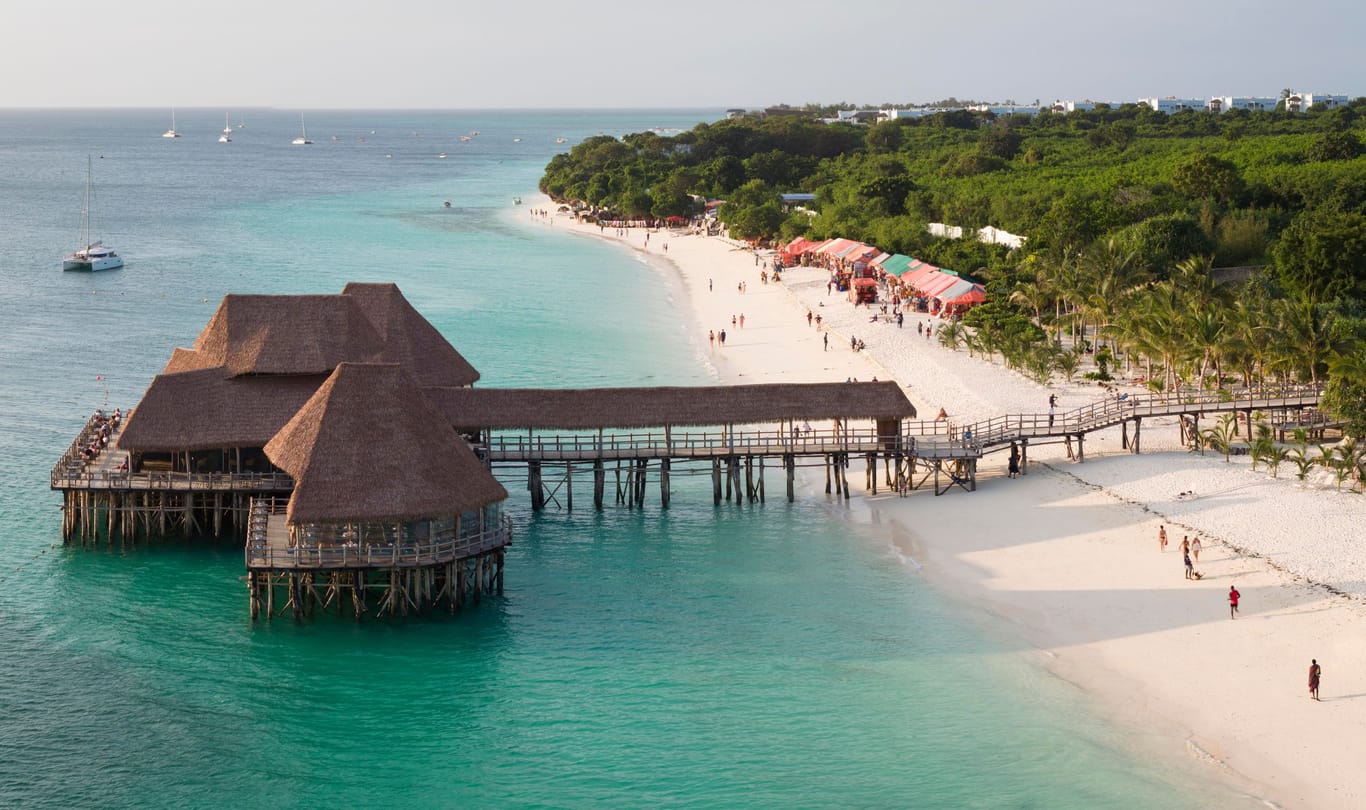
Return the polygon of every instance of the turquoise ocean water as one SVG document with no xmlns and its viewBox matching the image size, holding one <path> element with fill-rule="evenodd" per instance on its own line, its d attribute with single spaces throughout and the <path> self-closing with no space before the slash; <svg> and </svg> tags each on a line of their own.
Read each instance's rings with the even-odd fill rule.
<svg viewBox="0 0 1366 810">
<path fill-rule="evenodd" d="M 189 345 L 225 292 L 337 293 L 347 281 L 394 281 L 494 386 L 706 384 L 667 275 L 610 246 L 534 224 L 511 201 L 532 191 L 557 139 L 690 126 L 719 112 L 309 112 L 310 147 L 290 146 L 299 120 L 291 111 L 246 110 L 232 144 L 217 144 L 223 111 L 179 110 L 180 140 L 162 140 L 168 111 L 0 111 L 0 739 L 0 806 L 918 807 L 1049 808 L 1242 806 L 1242 799 L 1132 748 L 1124 734 L 1086 712 L 1075 688 L 1042 672 L 1006 631 L 938 593 L 900 560 L 884 531 L 862 525 L 821 493 L 755 508 L 712 507 L 707 483 L 681 478 L 672 509 L 531 512 L 520 491 L 510 504 L 519 537 L 508 558 L 507 593 L 459 616 L 391 622 L 248 620 L 240 547 L 200 539 L 128 551 L 62 548 L 58 496 L 47 489 L 48 470 L 95 406 L 132 406 L 176 345 Z M 94 155 L 97 225 L 129 264 L 96 276 L 60 272 L 60 257 L 76 243 L 86 155 Z"/>
</svg>

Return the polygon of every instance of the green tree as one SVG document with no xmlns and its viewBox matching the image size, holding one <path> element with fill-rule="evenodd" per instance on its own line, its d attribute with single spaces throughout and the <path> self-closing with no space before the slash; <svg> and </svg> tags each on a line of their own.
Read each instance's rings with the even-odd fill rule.
<svg viewBox="0 0 1366 810">
<path fill-rule="evenodd" d="M 1289 290 L 1319 301 L 1327 301 L 1342 296 L 1360 299 L 1366 295 L 1366 215 L 1359 213 L 1330 213 L 1315 209 L 1302 213 L 1294 219 L 1281 235 L 1273 249 L 1273 255 L 1279 280 Z"/>
<path fill-rule="evenodd" d="M 1172 178 L 1173 185 L 1179 193 L 1193 200 L 1213 200 L 1225 204 L 1233 202 L 1243 192 L 1243 180 L 1236 165 L 1229 161 L 1204 153 L 1199 153 L 1191 157 L 1178 167 Z"/>
</svg>

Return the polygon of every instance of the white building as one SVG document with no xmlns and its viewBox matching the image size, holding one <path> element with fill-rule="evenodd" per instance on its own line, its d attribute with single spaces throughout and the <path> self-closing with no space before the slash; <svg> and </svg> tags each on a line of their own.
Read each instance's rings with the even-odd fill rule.
<svg viewBox="0 0 1366 810">
<path fill-rule="evenodd" d="M 1210 112 L 1222 113 L 1237 109 L 1252 111 L 1269 110 L 1275 110 L 1280 99 L 1273 97 L 1227 97 L 1213 97 L 1207 103 L 1206 107 Z"/>
<path fill-rule="evenodd" d="M 1050 111 L 1057 113 L 1067 113 L 1079 111 L 1090 111 L 1095 109 L 1100 102 L 1096 102 L 1089 100 L 1079 102 L 1070 100 L 1056 100 L 1053 104 L 1049 106 Z M 1116 107 L 1119 105 L 1110 105 Z"/>
<path fill-rule="evenodd" d="M 1162 98 L 1139 98 L 1136 103 L 1164 113 L 1171 114 L 1185 110 L 1198 110 L 1203 111 L 1207 109 L 1207 101 L 1200 99 L 1179 99 L 1171 96 Z"/>
<path fill-rule="evenodd" d="M 1350 100 L 1346 95 L 1312 94 L 1294 93 L 1285 98 L 1286 111 L 1291 112 L 1305 112 L 1315 105 L 1322 105 L 1326 108 L 1331 109 L 1347 105 Z"/>
</svg>

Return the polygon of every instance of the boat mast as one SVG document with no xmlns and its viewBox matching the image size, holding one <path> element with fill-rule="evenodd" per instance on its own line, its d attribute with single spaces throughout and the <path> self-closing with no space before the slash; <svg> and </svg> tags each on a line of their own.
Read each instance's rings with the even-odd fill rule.
<svg viewBox="0 0 1366 810">
<path fill-rule="evenodd" d="M 91 193 L 92 157 L 88 154 L 87 161 L 87 174 L 82 212 L 81 239 L 81 249 L 88 249 L 90 242 L 90 201 Z"/>
</svg>

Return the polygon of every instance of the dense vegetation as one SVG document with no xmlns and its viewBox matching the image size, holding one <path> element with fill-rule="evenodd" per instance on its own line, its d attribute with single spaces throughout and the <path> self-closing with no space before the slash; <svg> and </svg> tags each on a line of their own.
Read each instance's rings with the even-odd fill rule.
<svg viewBox="0 0 1366 810">
<path fill-rule="evenodd" d="M 541 183 L 543 192 L 630 217 L 694 215 L 702 198 L 726 200 L 718 213 L 735 237 L 763 241 L 847 236 L 974 275 L 985 281 L 992 300 L 972 312 L 958 338 L 1039 377 L 1076 373 L 1079 350 L 1101 361 L 1102 378 L 1118 365 L 1141 372 L 1153 387 L 1219 387 L 1235 382 L 1330 381 L 1329 406 L 1349 419 L 1353 435 L 1366 435 L 1366 309 L 1366 99 L 1344 108 L 1309 112 L 1158 113 L 1136 106 L 1072 113 L 1001 117 L 961 110 L 867 126 L 828 124 L 793 116 L 722 121 L 669 138 L 647 133 L 590 139 L 552 160 Z M 925 230 L 932 220 L 972 228 L 993 225 L 1029 238 L 1021 250 L 931 237 Z M 1237 289 L 1212 282 L 1212 267 L 1267 266 Z M 816 200 L 804 209 L 785 209 L 779 193 L 814 192 Z"/>
</svg>

